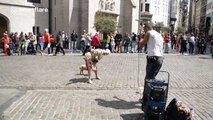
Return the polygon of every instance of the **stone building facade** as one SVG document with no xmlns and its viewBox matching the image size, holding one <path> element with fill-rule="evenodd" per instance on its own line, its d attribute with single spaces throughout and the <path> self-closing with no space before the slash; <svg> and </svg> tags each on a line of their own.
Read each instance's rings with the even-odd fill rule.
<svg viewBox="0 0 213 120">
<path fill-rule="evenodd" d="M 0 16 L 0 35 L 6 31 L 11 32 L 26 32 L 24 33 L 32 32 L 36 33 L 40 32 L 44 32 L 42 31 L 49 26 L 48 21 L 48 13 L 49 15 L 48 6 L 48 1 L 46 0 L 40 1 L 40 3 L 36 3 L 29 0 L 1 0 L 0 3 L 0 9 L 1 7 Z"/>
<path fill-rule="evenodd" d="M 74 29 L 77 33 L 82 34 L 84 30 L 85 30 L 92 33 L 98 32 L 95 30 L 94 24 L 99 14 L 101 14 L 107 16 L 112 16 L 117 23 L 117 31 L 121 32 L 122 33 L 128 32 L 129 33 L 134 32 L 138 32 L 138 24 L 139 24 L 137 20 L 139 17 L 139 4 L 138 0 L 64 0 L 59 1 L 55 0 L 52 4 L 52 23 L 51 23 L 53 27 L 52 28 L 53 33 L 55 34 L 60 30 L 70 34 Z"/>
<path fill-rule="evenodd" d="M 49 28 L 50 32 L 55 35 L 59 31 L 64 31 L 69 34 L 74 30 L 79 34 L 82 34 L 84 30 L 94 33 L 96 32 L 94 25 L 95 20 L 100 13 L 107 16 L 112 16 L 117 23 L 117 31 L 123 33 L 127 32 L 129 33 L 134 32 L 138 32 L 138 23 L 137 19 L 139 18 L 139 0 L 0 0 L 0 7 L 1 8 L 0 15 L 0 35 L 6 31 L 11 32 L 20 32 L 22 31 L 26 33 L 30 32 L 34 32 L 34 34 L 43 33 L 45 28 Z"/>
<path fill-rule="evenodd" d="M 207 0 L 206 15 L 206 31 L 208 35 L 213 35 L 213 21 L 212 23 L 213 15 L 213 0 Z"/>
</svg>

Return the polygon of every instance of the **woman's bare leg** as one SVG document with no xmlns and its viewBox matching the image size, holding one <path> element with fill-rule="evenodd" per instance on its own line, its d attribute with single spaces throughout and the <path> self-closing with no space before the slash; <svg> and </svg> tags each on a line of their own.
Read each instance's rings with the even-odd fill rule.
<svg viewBox="0 0 213 120">
<path fill-rule="evenodd" d="M 91 76 L 91 70 L 90 63 L 87 61 L 85 61 L 87 69 L 88 69 L 88 83 L 92 83 Z"/>
<path fill-rule="evenodd" d="M 98 75 L 97 65 L 94 65 L 94 70 L 93 70 L 95 74 L 96 78 L 96 79 L 101 80 L 101 79 Z"/>
</svg>

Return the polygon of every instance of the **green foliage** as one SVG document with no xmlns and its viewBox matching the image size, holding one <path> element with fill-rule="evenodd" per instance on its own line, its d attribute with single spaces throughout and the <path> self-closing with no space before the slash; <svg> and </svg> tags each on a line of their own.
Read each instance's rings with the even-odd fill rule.
<svg viewBox="0 0 213 120">
<path fill-rule="evenodd" d="M 158 22 L 153 26 L 157 27 L 161 27 L 160 28 L 164 27 L 164 26 L 163 22 Z"/>
<path fill-rule="evenodd" d="M 178 33 L 184 33 L 185 31 L 184 27 L 178 26 L 176 30 Z"/>
<path fill-rule="evenodd" d="M 171 32 L 171 27 L 162 27 L 161 30 L 163 33 L 163 34 L 167 34 Z"/>
<path fill-rule="evenodd" d="M 153 27 L 156 31 L 161 32 L 164 34 L 167 34 L 171 32 L 171 27 L 164 26 L 163 22 L 159 22 L 155 23 L 155 25 Z"/>
<path fill-rule="evenodd" d="M 153 27 L 153 29 L 159 32 L 160 32 L 162 27 L 164 27 L 164 26 L 163 22 L 159 22 L 155 23 L 155 25 Z"/>
<path fill-rule="evenodd" d="M 97 18 L 95 22 L 95 27 L 96 31 L 99 31 L 101 33 L 114 33 L 114 32 L 116 29 L 116 22 L 112 17 L 101 16 L 97 17 Z"/>
</svg>

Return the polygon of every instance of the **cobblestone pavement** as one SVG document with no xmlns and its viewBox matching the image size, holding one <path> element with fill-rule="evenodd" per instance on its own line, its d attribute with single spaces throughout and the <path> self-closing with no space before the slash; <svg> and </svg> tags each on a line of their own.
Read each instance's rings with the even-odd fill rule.
<svg viewBox="0 0 213 120">
<path fill-rule="evenodd" d="M 84 71 L 85 75 L 79 75 L 79 66 L 84 63 L 81 54 L 76 54 L 68 55 L 63 56 L 59 55 L 55 57 L 53 56 L 14 56 L 8 57 L 4 56 L 0 56 L 0 89 L 17 89 L 21 91 L 25 91 L 27 92 L 13 102 L 4 109 L 1 116 L 2 120 L 138 120 L 143 118 L 143 113 L 137 100 L 141 97 L 139 87 L 143 85 L 143 80 L 145 73 L 146 58 L 144 54 L 114 54 L 104 57 L 98 64 L 99 74 L 103 80 L 93 80 L 93 84 L 88 84 L 87 81 L 86 71 Z M 170 75 L 170 85 L 168 102 L 175 97 L 179 100 L 181 100 L 194 109 L 195 113 L 195 120 L 213 120 L 213 64 L 213 60 L 208 56 L 203 56 L 199 55 L 193 56 L 186 56 L 175 54 L 171 54 L 169 55 L 165 55 L 165 58 L 162 70 L 169 71 Z M 157 78 L 165 80 L 167 79 L 166 74 L 160 73 Z"/>
</svg>

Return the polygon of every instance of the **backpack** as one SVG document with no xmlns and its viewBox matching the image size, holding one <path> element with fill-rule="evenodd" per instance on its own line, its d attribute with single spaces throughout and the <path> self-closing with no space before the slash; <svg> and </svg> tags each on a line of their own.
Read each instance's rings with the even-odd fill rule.
<svg viewBox="0 0 213 120">
<path fill-rule="evenodd" d="M 168 105 L 165 112 L 165 120 L 192 120 L 191 114 L 191 110 L 190 112 L 183 111 L 179 105 L 178 107 L 178 102 L 181 102 L 176 100 L 178 99 L 174 98 Z M 186 106 L 185 107 L 186 109 L 190 109 Z"/>
</svg>

